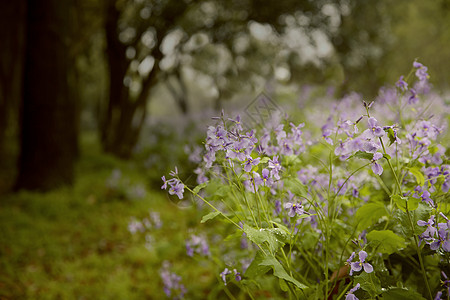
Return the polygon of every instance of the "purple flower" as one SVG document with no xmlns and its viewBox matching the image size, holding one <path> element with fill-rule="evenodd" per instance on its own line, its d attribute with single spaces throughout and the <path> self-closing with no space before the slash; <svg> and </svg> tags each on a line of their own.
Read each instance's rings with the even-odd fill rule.
<svg viewBox="0 0 450 300">
<path fill-rule="evenodd" d="M 416 90 L 412 88 L 410 89 L 411 95 L 408 99 L 408 104 L 412 105 L 417 103 L 419 99 L 418 99 Z"/>
<path fill-rule="evenodd" d="M 162 176 L 161 178 L 163 182 L 163 186 L 162 184 L 161 189 L 165 189 L 163 190 L 167 189 L 167 185 L 168 183 L 165 177 L 166 176 Z"/>
<path fill-rule="evenodd" d="M 357 283 L 357 284 L 354 288 L 350 289 L 350 290 L 346 296 L 345 300 L 358 300 L 358 299 L 353 293 L 360 288 L 360 283 Z"/>
<path fill-rule="evenodd" d="M 164 286 L 164 291 L 167 297 L 169 297 L 173 296 L 173 299 L 183 299 L 185 292 L 186 294 L 186 290 L 185 286 L 181 283 L 181 277 L 174 273 L 169 271 L 169 262 L 165 261 L 161 270 L 160 271 L 160 276 L 163 282 Z"/>
<path fill-rule="evenodd" d="M 418 62 L 415 61 L 413 64 L 413 67 L 417 69 L 415 73 L 416 77 L 421 81 L 427 81 L 429 77 L 429 76 L 427 72 L 428 68 L 422 64 Z"/>
<path fill-rule="evenodd" d="M 169 194 L 172 195 L 177 195 L 179 199 L 183 199 L 184 188 L 184 184 L 183 184 L 179 181 L 178 180 L 169 190 Z"/>
<path fill-rule="evenodd" d="M 235 280 L 237 281 L 241 281 L 242 278 L 241 277 L 240 271 L 239 273 L 235 268 L 233 271 L 235 275 Z"/>
<path fill-rule="evenodd" d="M 191 257 L 196 253 L 203 256 L 209 256 L 210 254 L 209 246 L 207 242 L 205 237 L 203 237 L 195 235 L 191 235 L 190 239 L 186 241 L 186 247 L 187 255 Z"/>
<path fill-rule="evenodd" d="M 378 144 L 371 141 L 366 141 L 362 146 L 362 147 L 365 152 L 374 153 L 381 147 Z"/>
<path fill-rule="evenodd" d="M 378 126 L 378 122 L 375 118 L 371 117 L 368 120 L 368 122 L 369 128 L 372 134 L 376 137 L 380 137 L 384 136 L 385 133 L 382 127 L 380 126 Z"/>
<path fill-rule="evenodd" d="M 232 119 L 230 118 L 227 120 L 234 122 L 235 124 L 235 126 L 238 131 L 242 131 L 243 129 L 241 123 L 241 118 L 239 114 L 236 117 L 236 119 Z"/>
<path fill-rule="evenodd" d="M 368 263 L 365 262 L 365 258 L 366 259 L 368 255 L 367 254 L 364 250 L 361 250 L 359 253 L 359 261 L 350 263 L 351 267 L 350 275 L 354 274 L 352 273 L 354 272 L 358 272 L 362 270 L 364 267 L 364 271 L 367 273 L 371 273 L 373 270 L 373 266 Z"/>
<path fill-rule="evenodd" d="M 285 209 L 288 209 L 288 216 L 290 217 L 294 217 L 297 213 L 298 215 L 307 214 L 303 208 L 304 207 L 300 204 L 298 203 L 288 202 L 284 205 Z"/>
<path fill-rule="evenodd" d="M 275 202 L 275 206 L 274 213 L 273 211 L 274 216 L 278 216 L 281 212 L 282 208 L 281 207 L 281 202 L 280 200 L 276 200 Z"/>
<path fill-rule="evenodd" d="M 279 172 L 281 169 L 281 165 L 278 159 L 278 156 L 274 156 L 272 160 L 269 159 L 268 164 L 268 168 L 271 169 L 271 176 L 278 180 L 280 179 Z"/>
<path fill-rule="evenodd" d="M 402 91 L 406 91 L 408 88 L 408 84 L 404 81 L 404 77 L 402 74 L 399 79 L 395 85 Z"/>
<path fill-rule="evenodd" d="M 427 203 L 429 206 L 434 207 L 435 207 L 434 202 L 430 197 L 430 195 L 431 195 L 429 191 L 425 190 L 422 194 L 421 198 L 423 202 Z"/>
<path fill-rule="evenodd" d="M 371 166 L 372 170 L 375 174 L 380 175 L 383 173 L 383 167 L 376 162 L 384 156 L 379 152 L 375 152 L 377 153 L 374 153 Z"/>
<path fill-rule="evenodd" d="M 224 285 L 227 285 L 226 276 L 232 273 L 228 268 L 225 268 L 223 272 L 221 273 L 220 274 L 221 277 L 224 283 Z"/>
<path fill-rule="evenodd" d="M 251 156 L 247 156 L 247 160 L 243 163 L 244 167 L 244 171 L 249 172 L 251 171 L 252 167 L 258 165 L 260 161 L 260 158 L 253 159 Z"/>
</svg>

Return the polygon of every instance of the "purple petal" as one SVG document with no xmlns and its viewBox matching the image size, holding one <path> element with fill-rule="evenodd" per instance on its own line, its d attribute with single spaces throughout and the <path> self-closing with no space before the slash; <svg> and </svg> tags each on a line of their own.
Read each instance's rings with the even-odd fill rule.
<svg viewBox="0 0 450 300">
<path fill-rule="evenodd" d="M 376 126 L 376 127 L 371 130 L 373 130 L 373 134 L 378 137 L 381 137 L 385 135 L 385 133 L 383 129 L 379 126 Z"/>
<path fill-rule="evenodd" d="M 421 220 L 420 220 L 418 222 L 417 220 L 417 225 L 420 226 L 425 226 L 429 224 L 425 221 Z"/>
<path fill-rule="evenodd" d="M 377 124 L 377 120 L 375 118 L 371 117 L 368 119 L 368 121 L 369 127 L 372 128 L 376 126 Z"/>
<path fill-rule="evenodd" d="M 353 262 L 351 265 L 351 270 L 355 272 L 358 272 L 362 270 L 362 264 L 359 262 Z"/>
<path fill-rule="evenodd" d="M 361 262 L 364 262 L 368 255 L 364 250 L 361 250 L 359 253 L 359 257 Z"/>
<path fill-rule="evenodd" d="M 355 256 L 355 252 L 352 252 L 351 256 L 347 259 L 347 262 L 350 264 L 353 260 Z"/>
<path fill-rule="evenodd" d="M 363 264 L 364 270 L 366 273 L 370 273 L 373 272 L 373 268 L 372 265 L 369 264 L 369 263 L 365 263 Z"/>
<path fill-rule="evenodd" d="M 360 288 L 360 283 L 357 283 L 357 285 L 351 289 L 350 288 L 349 293 L 353 293 Z"/>
<path fill-rule="evenodd" d="M 373 159 L 375 161 L 381 159 L 383 157 L 382 153 L 378 152 L 376 152 L 375 154 L 374 152 Z"/>
<path fill-rule="evenodd" d="M 376 163 L 373 163 L 371 167 L 373 172 L 378 175 L 381 175 L 383 173 L 383 169 L 382 166 L 375 162 Z"/>
<path fill-rule="evenodd" d="M 450 241 L 448 240 L 447 240 L 443 243 L 442 247 L 444 251 L 449 252 L 450 252 Z"/>
</svg>

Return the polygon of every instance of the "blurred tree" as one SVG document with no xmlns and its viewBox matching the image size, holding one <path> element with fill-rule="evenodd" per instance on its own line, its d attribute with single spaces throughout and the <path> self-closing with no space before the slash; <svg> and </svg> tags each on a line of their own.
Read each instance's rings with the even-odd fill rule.
<svg viewBox="0 0 450 300">
<path fill-rule="evenodd" d="M 75 99 L 70 92 L 69 75 L 71 68 L 71 61 L 69 53 L 72 32 L 70 26 L 72 1 L 46 0 L 39 1 L 29 0 L 27 4 L 25 66 L 23 86 L 24 90 L 21 119 L 21 151 L 19 161 L 19 174 L 15 188 L 46 190 L 65 184 L 72 183 L 74 175 L 74 164 L 77 146 L 77 117 Z"/>
<path fill-rule="evenodd" d="M 161 81 L 168 78 L 179 83 L 180 90 L 176 92 L 172 83 L 168 81 L 168 86 L 182 112 L 188 110 L 186 96 L 180 94 L 183 90 L 182 66 L 199 57 L 194 55 L 196 51 L 200 53 L 200 58 L 207 51 L 215 57 L 222 56 L 226 61 L 222 68 L 219 61 L 215 61 L 213 69 L 204 66 L 203 70 L 209 72 L 217 89 L 218 99 L 222 99 L 226 95 L 229 81 L 225 77 L 238 76 L 249 72 L 251 68 L 247 62 L 256 56 L 250 47 L 235 48 L 238 38 L 258 40 L 271 36 L 272 40 L 265 41 L 272 46 L 276 45 L 276 37 L 286 26 L 282 17 L 300 12 L 308 17 L 308 29 L 317 28 L 323 25 L 327 16 L 321 12 L 324 4 L 335 2 L 331 0 L 309 1 L 288 0 L 280 2 L 275 0 L 265 1 L 263 5 L 258 1 L 253 0 L 213 1 L 193 1 L 167 0 L 161 1 L 139 0 L 106 0 L 106 17 L 105 25 L 110 84 L 109 91 L 109 100 L 103 115 L 101 129 L 101 138 L 104 150 L 123 158 L 129 157 L 138 138 L 147 113 L 146 109 L 147 101 L 156 84 Z M 261 78 L 271 72 L 271 65 L 260 60 L 257 68 Z M 205 46 L 212 45 L 209 49 L 195 46 L 195 39 L 202 38 L 207 41 Z"/>
<path fill-rule="evenodd" d="M 25 16 L 26 0 L 18 0 L 16 1 L 0 1 L 0 21 L 2 50 L 0 53 L 0 156 L 2 159 L 0 161 L 0 190 L 6 188 L 3 184 L 10 185 L 10 181 L 14 172 L 16 158 L 14 150 L 17 148 L 17 123 L 19 107 L 22 91 L 21 81 L 22 82 L 24 59 L 23 60 L 25 36 Z"/>
</svg>

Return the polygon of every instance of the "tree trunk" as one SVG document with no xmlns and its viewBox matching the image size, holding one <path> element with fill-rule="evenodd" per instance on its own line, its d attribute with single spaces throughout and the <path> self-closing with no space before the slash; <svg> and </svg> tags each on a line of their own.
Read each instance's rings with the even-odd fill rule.
<svg viewBox="0 0 450 300">
<path fill-rule="evenodd" d="M 16 189 L 48 190 L 66 184 L 72 184 L 74 177 L 74 166 L 77 138 L 76 103 L 70 92 L 68 77 L 70 66 L 69 52 L 70 30 L 69 24 L 71 1 L 49 0 L 43 0 L 39 1 L 29 0 L 27 10 L 27 26 L 23 105 L 21 117 L 21 152 L 19 160 L 19 174 L 16 185 Z"/>
<path fill-rule="evenodd" d="M 158 65 L 162 55 L 158 49 L 154 51 L 155 64 L 149 75 L 143 79 L 142 87 L 142 91 L 136 99 L 132 99 L 129 94 L 129 88 L 123 82 L 129 66 L 129 61 L 126 57 L 126 46 L 120 42 L 117 30 L 120 16 L 120 12 L 116 7 L 116 0 L 109 0 L 107 4 L 105 31 L 106 29 L 107 52 L 109 71 L 109 97 L 106 111 L 105 111 L 101 128 L 101 140 L 104 151 L 112 154 L 120 158 L 126 159 L 130 157 L 139 137 L 139 135 L 147 114 L 146 110 L 147 100 L 150 94 L 151 88 L 156 84 L 156 74 L 159 69 Z"/>
</svg>

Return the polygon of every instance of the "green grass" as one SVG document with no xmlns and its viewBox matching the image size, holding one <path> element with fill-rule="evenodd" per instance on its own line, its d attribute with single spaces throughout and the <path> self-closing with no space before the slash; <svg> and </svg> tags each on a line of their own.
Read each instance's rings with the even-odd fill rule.
<svg viewBox="0 0 450 300">
<path fill-rule="evenodd" d="M 187 230 L 199 223 L 202 213 L 195 209 L 180 209 L 161 191 L 147 191 L 145 198 L 139 200 L 126 198 L 120 191 L 138 183 L 146 185 L 146 171 L 135 162 L 123 162 L 101 154 L 92 137 L 84 136 L 82 154 L 78 164 L 77 180 L 73 187 L 68 187 L 45 193 L 20 192 L 3 196 L 0 202 L 0 299 L 160 299 L 164 298 L 159 272 L 163 259 L 172 262 L 174 272 L 183 273 L 183 283 L 193 291 L 191 295 L 206 293 L 203 289 L 216 283 L 216 275 L 206 268 L 199 267 L 189 268 L 193 261 L 186 256 L 184 245 Z M 126 229 L 131 217 L 143 218 L 148 215 L 149 210 L 159 212 L 164 225 L 161 229 L 155 229 L 150 232 L 155 240 L 154 246 L 150 251 L 145 248 L 144 235 L 133 235 Z M 118 190 L 108 188 L 106 182 L 113 170 L 119 168 L 123 179 Z"/>
</svg>

